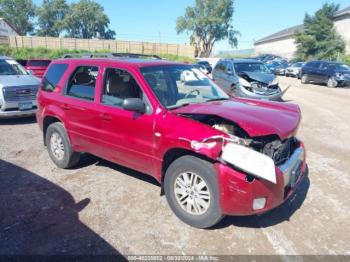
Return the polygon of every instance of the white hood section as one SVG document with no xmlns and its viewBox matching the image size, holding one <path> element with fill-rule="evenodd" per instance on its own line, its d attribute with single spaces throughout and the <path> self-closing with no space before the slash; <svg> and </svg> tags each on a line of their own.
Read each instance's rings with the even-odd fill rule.
<svg viewBox="0 0 350 262">
<path fill-rule="evenodd" d="M 40 82 L 40 79 L 32 75 L 0 75 L 0 87 L 9 87 L 16 86 L 14 87 L 27 86 L 39 86 Z"/>
</svg>

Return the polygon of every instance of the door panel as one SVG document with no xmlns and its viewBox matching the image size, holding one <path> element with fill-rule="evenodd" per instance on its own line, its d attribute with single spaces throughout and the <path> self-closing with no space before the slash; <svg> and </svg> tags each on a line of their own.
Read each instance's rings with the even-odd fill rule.
<svg viewBox="0 0 350 262">
<path fill-rule="evenodd" d="M 122 101 L 127 98 L 142 98 L 147 104 L 147 99 L 144 93 L 135 79 L 129 72 L 122 68 L 105 68 L 104 82 L 100 91 L 102 94 L 101 102 L 97 103 L 96 110 L 99 120 L 100 131 L 98 136 L 99 142 L 103 148 L 101 155 L 103 157 L 144 173 L 151 174 L 155 173 L 154 155 L 155 141 L 154 129 L 155 115 L 151 110 L 144 114 L 124 110 L 118 100 Z"/>
<path fill-rule="evenodd" d="M 64 95 L 58 105 L 62 110 L 66 112 L 68 129 L 74 149 L 76 150 L 89 152 L 94 154 L 99 151 L 97 138 L 99 133 L 98 116 L 95 110 L 96 105 L 93 98 L 96 97 L 96 91 L 101 82 L 101 77 L 102 73 L 97 66 L 79 66 L 74 70 L 69 79 Z M 86 97 L 87 89 L 90 94 L 90 98 Z"/>
</svg>

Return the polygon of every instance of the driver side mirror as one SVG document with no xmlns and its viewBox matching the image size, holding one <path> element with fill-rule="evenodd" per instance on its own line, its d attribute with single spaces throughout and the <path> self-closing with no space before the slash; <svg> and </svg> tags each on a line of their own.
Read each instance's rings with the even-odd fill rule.
<svg viewBox="0 0 350 262">
<path fill-rule="evenodd" d="M 26 70 L 29 75 L 34 75 L 34 72 L 31 70 Z"/>
<path fill-rule="evenodd" d="M 128 98 L 124 99 L 122 106 L 125 110 L 137 112 L 143 114 L 146 112 L 146 106 L 144 102 L 139 98 Z"/>
</svg>

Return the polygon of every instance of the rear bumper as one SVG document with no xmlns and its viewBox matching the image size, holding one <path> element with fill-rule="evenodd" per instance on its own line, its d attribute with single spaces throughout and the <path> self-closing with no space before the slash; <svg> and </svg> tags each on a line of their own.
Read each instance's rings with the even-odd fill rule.
<svg viewBox="0 0 350 262">
<path fill-rule="evenodd" d="M 288 199 L 293 194 L 305 175 L 306 166 L 304 146 L 302 144 L 293 154 L 289 160 L 284 164 L 276 168 L 277 183 L 275 184 L 263 179 L 256 178 L 251 182 L 247 182 L 247 175 L 221 163 L 216 163 L 216 168 L 219 178 L 220 200 L 222 213 L 227 215 L 244 216 L 264 213 L 280 205 Z M 266 203 L 263 209 L 253 210 L 253 201 L 260 198 L 266 198 Z M 301 172 L 296 181 L 292 181 L 292 173 L 297 164 L 301 166 Z"/>
</svg>

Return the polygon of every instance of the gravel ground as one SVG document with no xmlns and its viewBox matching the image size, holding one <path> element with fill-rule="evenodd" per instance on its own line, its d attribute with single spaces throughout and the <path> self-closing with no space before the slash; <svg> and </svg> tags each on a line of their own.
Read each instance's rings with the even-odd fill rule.
<svg viewBox="0 0 350 262">
<path fill-rule="evenodd" d="M 350 173 L 350 89 L 329 89 L 323 86 L 311 85 L 301 85 L 298 79 L 280 77 L 281 87 L 291 86 L 285 96 L 285 100 L 300 105 L 303 115 L 299 136 L 306 144 L 309 169 L 309 175 L 292 199 L 278 208 L 262 216 L 244 217 L 228 217 L 212 230 L 200 230 L 187 226 L 177 219 L 168 206 L 165 197 L 160 197 L 160 188 L 154 179 L 92 156 L 84 156 L 80 166 L 73 170 L 61 170 L 55 167 L 43 146 L 41 133 L 34 119 L 0 120 L 0 254 L 175 254 L 350 254 L 350 203 Z"/>
</svg>

